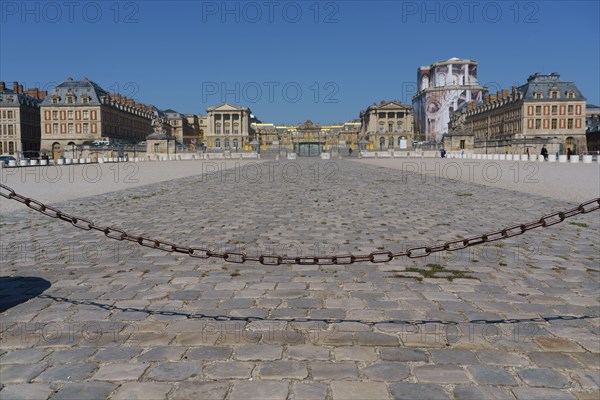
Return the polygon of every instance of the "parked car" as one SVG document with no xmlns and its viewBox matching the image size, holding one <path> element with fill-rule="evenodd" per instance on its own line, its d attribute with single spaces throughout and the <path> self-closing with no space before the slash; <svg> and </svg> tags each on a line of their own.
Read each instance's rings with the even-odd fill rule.
<svg viewBox="0 0 600 400">
<path fill-rule="evenodd" d="M 0 156 L 0 162 L 4 164 L 2 165 L 8 165 L 9 161 L 16 161 L 15 157 L 11 156 Z"/>
</svg>

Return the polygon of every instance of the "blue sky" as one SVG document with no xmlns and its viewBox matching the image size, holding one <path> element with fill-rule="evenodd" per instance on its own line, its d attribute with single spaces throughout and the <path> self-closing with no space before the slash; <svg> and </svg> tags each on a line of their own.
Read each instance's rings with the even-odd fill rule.
<svg viewBox="0 0 600 400">
<path fill-rule="evenodd" d="M 76 78 L 88 77 L 110 91 L 118 91 L 139 101 L 188 113 L 205 113 L 205 108 L 225 101 L 246 105 L 263 121 L 294 124 L 310 119 L 323 124 L 358 118 L 360 110 L 383 99 L 409 102 L 415 90 L 417 67 L 456 56 L 478 60 L 478 80 L 493 89 L 524 83 L 533 72 L 559 72 L 564 80 L 574 81 L 590 103 L 600 104 L 600 10 L 598 1 L 471 1 L 441 2 L 403 1 L 261 1 L 252 2 L 190 1 L 78 1 L 28 2 L 3 0 L 0 4 L 0 79 L 7 82 L 17 80 L 28 86 L 49 87 L 71 76 Z"/>
</svg>

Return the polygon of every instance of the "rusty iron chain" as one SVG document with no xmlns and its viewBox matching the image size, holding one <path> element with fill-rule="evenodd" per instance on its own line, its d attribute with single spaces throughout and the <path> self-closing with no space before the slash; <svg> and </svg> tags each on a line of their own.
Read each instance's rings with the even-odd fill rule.
<svg viewBox="0 0 600 400">
<path fill-rule="evenodd" d="M 95 230 L 103 233 L 109 238 L 120 241 L 126 240 L 151 248 L 167 252 L 175 252 L 202 259 L 218 258 L 231 263 L 244 263 L 248 261 L 258 262 L 264 265 L 279 265 L 286 264 L 309 265 L 345 265 L 360 262 L 383 263 L 402 257 L 417 258 L 426 257 L 438 252 L 447 251 L 456 251 L 481 244 L 510 238 L 540 227 L 548 227 L 562 222 L 566 219 L 581 214 L 585 214 L 600 209 L 600 198 L 589 200 L 570 210 L 555 212 L 545 215 L 536 221 L 512 226 L 499 230 L 468 238 L 450 241 L 432 246 L 415 246 L 400 252 L 381 250 L 362 255 L 302 256 L 291 257 L 269 254 L 260 255 L 253 257 L 243 252 L 216 252 L 207 248 L 183 246 L 159 239 L 129 234 L 124 230 L 111 226 L 99 226 L 85 218 L 70 215 L 50 206 L 44 204 L 37 200 L 22 196 L 6 185 L 0 184 L 0 196 L 22 203 L 31 209 L 47 216 L 69 222 L 75 227 L 86 231 Z"/>
</svg>

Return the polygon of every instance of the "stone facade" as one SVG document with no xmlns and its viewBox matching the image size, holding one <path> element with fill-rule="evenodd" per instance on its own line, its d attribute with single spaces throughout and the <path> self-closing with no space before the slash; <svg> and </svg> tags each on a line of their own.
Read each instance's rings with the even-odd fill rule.
<svg viewBox="0 0 600 400">
<path fill-rule="evenodd" d="M 249 149 L 251 140 L 251 134 L 250 119 L 251 113 L 250 108 L 224 103 L 218 106 L 207 108 L 207 130 L 205 136 L 205 144 L 208 150 L 245 150 Z"/>
<path fill-rule="evenodd" d="M 361 125 L 361 129 L 360 133 L 361 139 L 368 141 L 367 150 L 383 150 L 392 149 L 399 150 L 412 149 L 414 126 L 413 112 L 410 106 L 401 103 L 396 101 L 381 101 L 379 105 L 374 103 L 365 110 L 360 112 Z"/>
<path fill-rule="evenodd" d="M 479 84 L 477 77 L 477 61 L 464 59 L 452 58 L 448 60 L 436 62 L 428 66 L 419 67 L 417 77 L 418 92 L 413 98 L 413 108 L 415 116 L 415 133 L 420 140 L 435 141 L 440 141 L 443 134 L 448 132 L 448 123 L 453 112 L 469 102 L 482 100 L 483 96 L 487 92 L 487 88 Z"/>
<path fill-rule="evenodd" d="M 548 75 L 536 73 L 529 77 L 527 83 L 519 87 L 513 87 L 511 91 L 503 90 L 495 94 L 485 96 L 482 102 L 471 102 L 453 114 L 449 127 L 451 131 L 457 129 L 475 133 L 475 152 L 518 153 L 539 154 L 544 144 L 550 153 L 566 153 L 568 148 L 575 153 L 586 152 L 585 127 L 585 99 L 573 83 L 561 81 L 559 74 L 553 73 Z"/>
<path fill-rule="evenodd" d="M 51 150 L 55 158 L 60 157 L 63 149 L 81 145 L 87 141 L 99 140 L 103 138 L 117 139 L 129 142 L 137 142 L 145 140 L 146 136 L 152 132 L 151 121 L 153 114 L 151 107 L 141 104 L 136 104 L 134 100 L 117 94 L 111 95 L 94 82 L 86 78 L 79 80 L 68 79 L 56 86 L 41 104 L 41 150 Z"/>
<path fill-rule="evenodd" d="M 292 152 L 297 152 L 300 143 L 312 143 L 321 147 L 321 151 L 327 151 L 337 149 L 341 151 L 350 148 L 355 149 L 358 145 L 361 123 L 356 120 L 343 123 L 328 125 L 322 125 L 308 120 L 304 123 L 299 125 L 278 125 L 266 122 L 256 122 L 251 124 L 257 140 L 261 146 L 261 150 L 278 149 L 285 149 Z"/>
<path fill-rule="evenodd" d="M 593 153 L 600 154 L 600 107 L 588 104 L 586 107 L 586 138 L 588 151 Z"/>
<path fill-rule="evenodd" d="M 39 157 L 41 131 L 40 126 L 40 109 L 41 100 L 38 98 L 44 96 L 46 92 L 40 92 L 36 89 L 29 89 L 25 94 L 22 86 L 15 82 L 13 84 L 13 90 L 7 89 L 4 82 L 0 82 L 0 155 L 7 155 L 23 157 Z"/>
<path fill-rule="evenodd" d="M 466 154 L 473 153 L 474 149 L 474 134 L 471 132 L 465 132 L 455 131 L 443 135 L 443 148 L 448 152 L 453 152 L 458 153 L 463 152 Z"/>
</svg>

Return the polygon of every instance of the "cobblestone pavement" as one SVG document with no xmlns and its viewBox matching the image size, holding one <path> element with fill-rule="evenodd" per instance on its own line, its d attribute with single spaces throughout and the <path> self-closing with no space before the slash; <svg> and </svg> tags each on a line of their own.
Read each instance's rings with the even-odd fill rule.
<svg viewBox="0 0 600 400">
<path fill-rule="evenodd" d="M 318 399 L 483 399 L 598 399 L 600 386 L 599 213 L 578 216 L 553 227 L 455 253 L 415 260 L 403 259 L 384 264 L 358 264 L 343 266 L 266 266 L 201 260 L 122 243 L 25 210 L 2 218 L 0 398 L 17 398 Z M 421 184 L 419 175 L 348 161 L 308 161 L 250 164 L 220 175 L 189 177 L 59 204 L 68 213 L 179 243 L 269 252 L 306 255 L 372 251 L 381 248 L 396 249 L 477 234 L 537 218 L 544 213 L 569 207 L 573 204 L 527 194 L 445 180 Z"/>
</svg>

